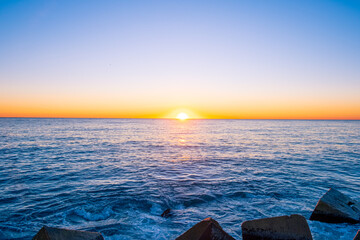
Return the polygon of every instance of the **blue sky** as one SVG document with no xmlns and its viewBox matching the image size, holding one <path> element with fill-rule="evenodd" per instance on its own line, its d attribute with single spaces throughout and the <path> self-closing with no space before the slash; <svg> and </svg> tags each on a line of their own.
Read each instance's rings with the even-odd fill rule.
<svg viewBox="0 0 360 240">
<path fill-rule="evenodd" d="M 0 114 L 6 116 L 19 115 L 25 109 L 30 109 L 27 115 L 43 113 L 55 114 L 57 108 L 62 114 L 68 109 L 86 109 L 94 115 L 99 110 L 99 116 L 113 112 L 115 116 L 138 116 L 142 112 L 158 116 L 176 108 L 187 108 L 207 116 L 240 117 L 255 111 L 291 112 L 293 108 L 302 113 L 313 106 L 309 114 L 322 110 L 326 116 L 332 116 L 329 108 L 334 107 L 335 118 L 360 117 L 360 1 L 146 1 L 135 1 L 0 1 L 0 104 L 4 110 Z M 106 109 L 106 113 L 99 109 Z"/>
</svg>

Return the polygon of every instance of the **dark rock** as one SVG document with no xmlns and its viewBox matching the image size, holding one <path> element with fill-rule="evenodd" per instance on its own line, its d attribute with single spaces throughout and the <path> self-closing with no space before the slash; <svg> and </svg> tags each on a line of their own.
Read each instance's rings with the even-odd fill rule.
<svg viewBox="0 0 360 240">
<path fill-rule="evenodd" d="M 103 236 L 99 233 L 95 232 L 84 231 L 55 228 L 45 226 L 40 229 L 40 230 L 33 238 L 33 240 L 104 240 Z"/>
<path fill-rule="evenodd" d="M 330 223 L 341 223 L 345 222 L 350 223 L 358 223 L 360 220 L 360 204 L 353 200 L 347 196 L 332 188 L 330 188 L 328 192 L 324 194 L 317 204 L 310 218 L 312 220 Z"/>
<path fill-rule="evenodd" d="M 353 240 L 360 240 L 360 230 L 359 230 Z"/>
<path fill-rule="evenodd" d="M 225 232 L 221 227 L 218 222 L 211 218 L 206 218 L 192 227 L 184 233 L 177 238 L 175 239 L 178 240 L 235 240 L 235 239 Z"/>
<path fill-rule="evenodd" d="M 172 214 L 172 212 L 170 208 L 166 209 L 161 215 L 161 217 L 163 217 L 167 218 L 171 216 Z"/>
<path fill-rule="evenodd" d="M 266 218 L 247 221 L 243 222 L 241 226 L 242 228 L 242 232 L 243 240 L 293 240 L 312 240 L 312 236 L 308 225 L 306 220 L 303 216 L 299 215 L 292 215 L 290 216 L 283 216 L 270 218 Z"/>
</svg>

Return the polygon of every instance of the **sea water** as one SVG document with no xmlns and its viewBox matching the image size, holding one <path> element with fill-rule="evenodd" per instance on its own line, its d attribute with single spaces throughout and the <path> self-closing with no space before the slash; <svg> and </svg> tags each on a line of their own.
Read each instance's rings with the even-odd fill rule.
<svg viewBox="0 0 360 240">
<path fill-rule="evenodd" d="M 189 120 L 185 121 L 149 119 L 51 119 L 1 118 L 0 126 L 0 239 L 31 239 L 43 225 L 101 232 L 106 239 L 174 239 L 200 220 L 211 217 L 218 221 L 225 231 L 237 239 L 241 239 L 241 223 L 246 220 L 292 214 L 301 214 L 308 219 L 318 200 L 331 186 L 355 199 L 360 199 L 360 121 L 303 121 L 271 120 Z M 360 228 L 360 224 L 332 224 L 308 221 L 314 239 L 352 239 Z M 165 219 L 159 215 L 169 207 L 174 214 Z"/>
</svg>

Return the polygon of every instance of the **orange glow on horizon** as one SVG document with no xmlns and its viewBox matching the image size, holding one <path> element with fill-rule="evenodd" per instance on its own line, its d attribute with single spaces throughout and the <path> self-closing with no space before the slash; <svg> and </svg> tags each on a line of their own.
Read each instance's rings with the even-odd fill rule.
<svg viewBox="0 0 360 240">
<path fill-rule="evenodd" d="M 266 103 L 243 104 L 245 103 L 213 104 L 206 105 L 194 104 L 194 107 L 171 108 L 171 106 L 159 106 L 156 104 L 128 104 L 110 105 L 105 102 L 97 102 L 92 104 L 87 102 L 65 101 L 27 101 L 0 101 L 0 117 L 32 117 L 55 118 L 152 118 L 181 119 L 178 114 L 185 113 L 188 119 L 303 119 L 356 120 L 360 120 L 360 105 L 356 102 L 351 103 L 345 102 L 321 102 L 316 104 L 312 102 L 289 102 L 279 103 L 275 102 L 264 104 Z"/>
</svg>

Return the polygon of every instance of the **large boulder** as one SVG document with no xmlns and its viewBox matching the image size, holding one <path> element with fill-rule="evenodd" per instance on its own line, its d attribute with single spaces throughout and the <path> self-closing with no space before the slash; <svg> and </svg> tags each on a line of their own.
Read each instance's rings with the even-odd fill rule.
<svg viewBox="0 0 360 240">
<path fill-rule="evenodd" d="M 307 222 L 303 216 L 299 215 L 293 215 L 289 216 L 283 216 L 268 218 L 259 219 L 247 221 L 243 222 L 241 226 L 242 228 L 242 232 L 243 240 L 290 240 L 312 240 L 312 236 Z"/>
<path fill-rule="evenodd" d="M 221 227 L 218 222 L 211 218 L 206 218 L 192 227 L 184 233 L 175 239 L 178 240 L 235 240 L 235 239 L 225 232 Z"/>
<path fill-rule="evenodd" d="M 350 223 L 358 223 L 360 220 L 360 205 L 354 200 L 334 189 L 330 188 L 327 193 L 326 192 L 318 202 L 309 220 L 313 220 L 330 223 L 341 223 L 345 222 Z"/>
<path fill-rule="evenodd" d="M 353 240 L 360 240 L 360 230 L 359 230 Z"/>
<path fill-rule="evenodd" d="M 59 228 L 55 228 L 44 226 L 39 231 L 33 238 L 33 240 L 104 240 L 103 236 L 99 233 L 95 232 L 84 231 L 74 230 L 63 229 Z"/>
</svg>

